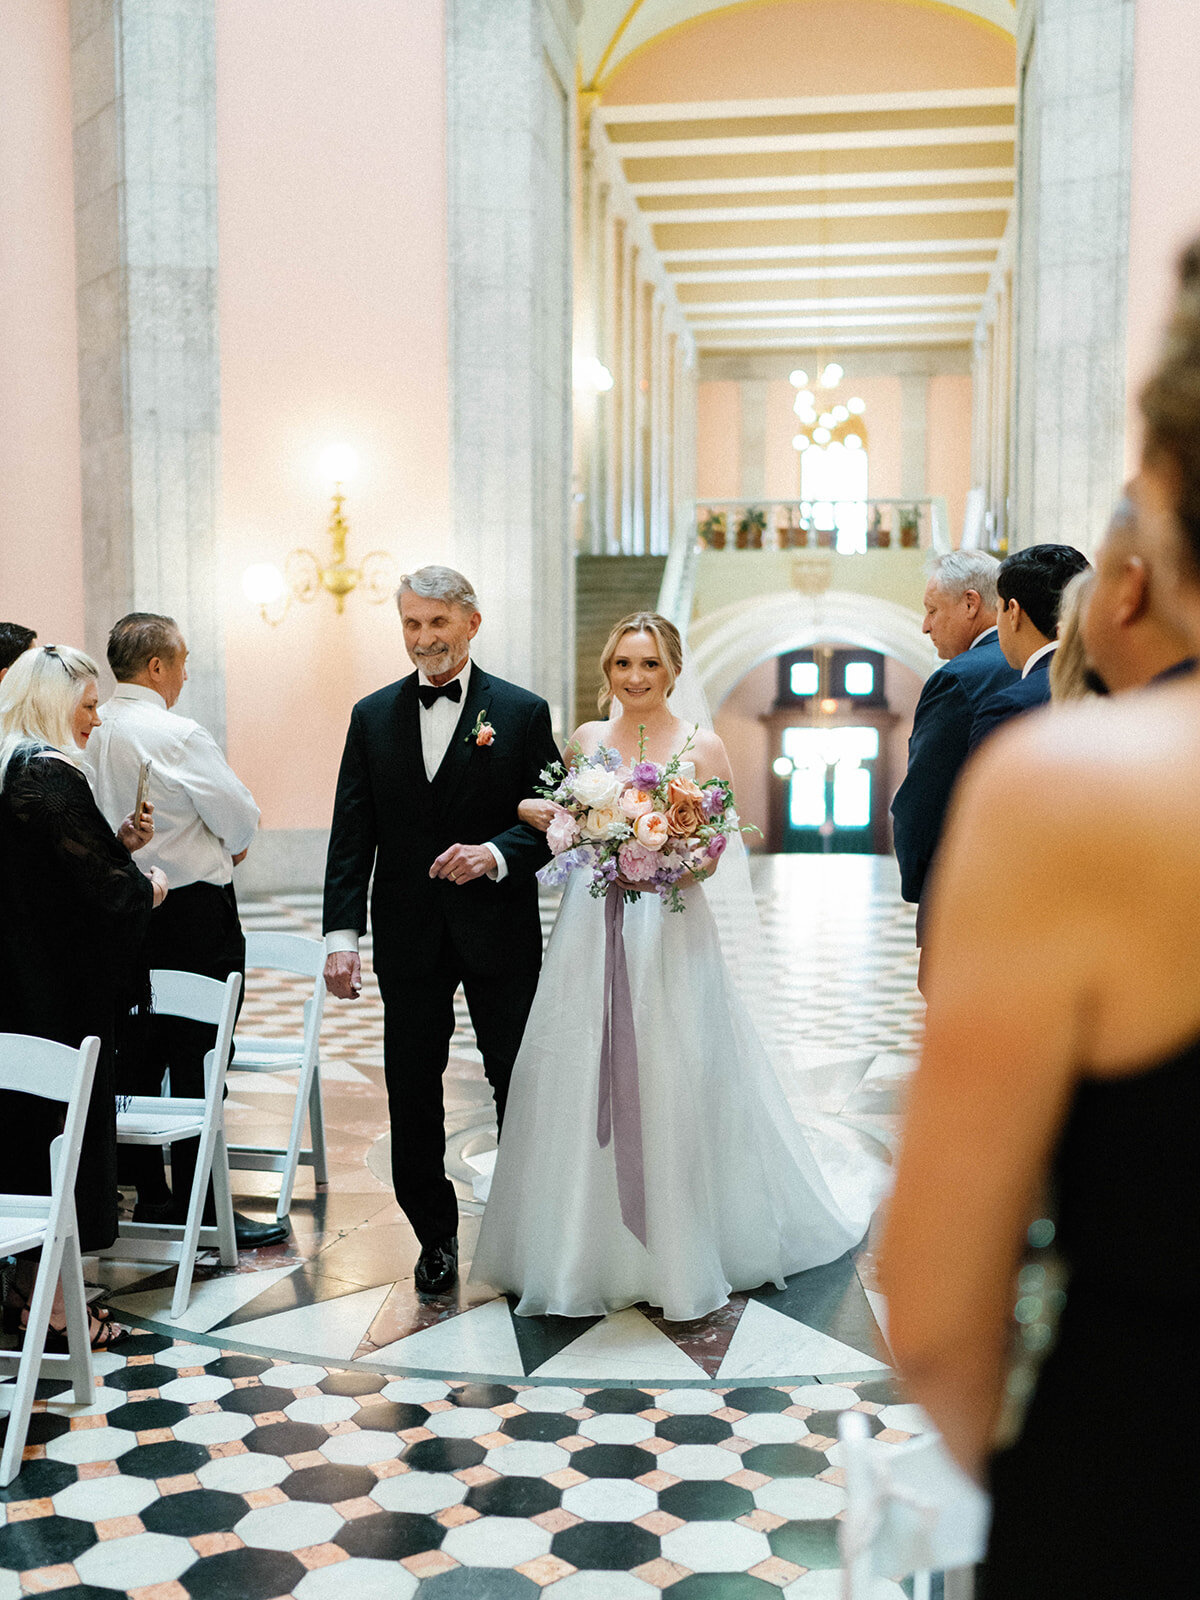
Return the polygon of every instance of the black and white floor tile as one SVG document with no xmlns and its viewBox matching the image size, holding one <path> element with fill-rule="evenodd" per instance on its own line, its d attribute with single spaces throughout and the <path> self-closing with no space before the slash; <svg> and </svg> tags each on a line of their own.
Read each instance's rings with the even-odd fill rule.
<svg viewBox="0 0 1200 1600">
<path fill-rule="evenodd" d="M 898 1444 L 923 1427 L 920 1413 L 900 1401 L 889 1381 L 667 1388 L 465 1384 L 253 1357 L 149 1333 L 98 1359 L 95 1401 L 76 1407 L 62 1382 L 43 1382 L 22 1472 L 0 1496 L 0 1600 L 40 1593 L 86 1600 L 278 1600 L 334 1600 L 352 1592 L 362 1600 L 530 1600 L 541 1594 L 561 1600 L 769 1600 L 836 1600 L 838 1575 L 837 1520 L 845 1502 L 836 1436 L 838 1412 L 852 1407 L 866 1414 L 875 1437 Z M 900 1585 L 880 1582 L 877 1600 L 901 1600 Z"/>
<path fill-rule="evenodd" d="M 872 1412 L 888 1440 L 920 1426 L 889 1385 L 885 1305 L 876 1290 L 873 1241 L 831 1265 L 746 1295 L 697 1324 L 670 1324 L 648 1305 L 600 1319 L 515 1318 L 507 1300 L 465 1283 L 446 1297 L 419 1297 L 411 1279 L 418 1246 L 390 1191 L 380 1005 L 369 965 L 361 1001 L 327 1008 L 321 1048 L 331 1182 L 319 1192 L 302 1167 L 285 1246 L 243 1254 L 234 1270 L 203 1257 L 186 1314 L 169 1320 L 173 1268 L 130 1261 L 88 1262 L 119 1315 L 145 1332 L 121 1354 L 101 1355 L 95 1405 L 68 1407 L 45 1390 L 20 1478 L 0 1496 L 0 1598 L 70 1588 L 77 1600 L 320 1597 L 342 1587 L 433 1600 L 554 1593 L 561 1600 L 645 1600 L 668 1589 L 675 1600 L 749 1600 L 781 1591 L 800 1600 L 832 1600 L 837 1593 L 835 1520 L 841 1507 L 835 1411 L 850 1404 Z M 911 910 L 901 904 L 892 860 L 789 857 L 754 862 L 764 933 L 764 1025 L 789 1048 L 792 1096 L 843 1138 L 890 1150 L 921 1021 Z M 459 1190 L 464 1277 L 483 1206 L 474 1194 L 495 1143 L 488 1092 L 464 1008 L 459 1012 L 446 1082 L 449 1169 Z M 232 1139 L 285 1143 L 295 1078 L 233 1072 L 227 1110 Z M 239 1032 L 249 1035 L 294 1029 L 308 984 L 251 973 Z M 243 905 L 246 928 L 317 932 L 320 896 L 293 894 Z M 276 1176 L 235 1171 L 238 1209 L 265 1218 L 273 1214 Z"/>
</svg>

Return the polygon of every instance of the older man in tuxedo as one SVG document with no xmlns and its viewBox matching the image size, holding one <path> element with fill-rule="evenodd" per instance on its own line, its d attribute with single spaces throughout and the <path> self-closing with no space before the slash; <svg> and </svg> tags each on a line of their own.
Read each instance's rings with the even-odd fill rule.
<svg viewBox="0 0 1200 1600">
<path fill-rule="evenodd" d="M 929 635 L 945 664 L 926 681 L 914 715 L 907 774 L 892 803 L 895 849 L 900 867 L 902 897 L 918 905 L 917 944 L 923 944 L 923 896 L 954 783 L 967 754 L 971 726 L 977 708 L 991 695 L 1018 680 L 1016 670 L 1007 663 L 998 643 L 995 621 L 999 561 L 983 551 L 952 551 L 935 559 L 925 592 L 923 632 Z"/>
<path fill-rule="evenodd" d="M 453 996 L 462 985 L 501 1124 L 511 1072 L 536 988 L 542 953 L 535 870 L 549 858 L 544 835 L 518 821 L 517 810 L 547 765 L 559 759 L 546 701 L 473 665 L 469 647 L 481 623 L 479 604 L 468 580 L 450 568 L 430 565 L 404 578 L 397 597 L 406 650 L 417 671 L 361 700 L 353 709 L 337 785 L 325 881 L 326 983 L 331 995 L 356 999 L 362 982 L 357 943 L 367 924 L 369 882 L 374 965 L 385 1008 L 385 1076 L 389 1100 L 394 1191 L 421 1244 L 414 1277 L 420 1293 L 447 1291 L 457 1276 L 457 1198 L 444 1170 L 445 1134 L 442 1080 L 454 1024 Z"/>
</svg>

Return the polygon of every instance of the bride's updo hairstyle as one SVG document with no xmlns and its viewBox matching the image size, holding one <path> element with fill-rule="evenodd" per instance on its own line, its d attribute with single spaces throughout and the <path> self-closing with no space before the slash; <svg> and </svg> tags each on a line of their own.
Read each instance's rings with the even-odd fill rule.
<svg viewBox="0 0 1200 1600">
<path fill-rule="evenodd" d="M 1200 238 L 1187 247 L 1179 266 L 1180 287 L 1157 368 L 1142 391 L 1140 403 L 1146 426 L 1144 452 L 1151 465 L 1165 458 L 1178 473 L 1179 487 L 1177 513 L 1193 575 L 1200 576 Z"/>
<path fill-rule="evenodd" d="M 607 710 L 612 699 L 611 678 L 611 666 L 623 637 L 631 633 L 648 633 L 655 641 L 658 655 L 668 670 L 670 681 L 667 692 L 669 696 L 682 669 L 683 661 L 683 645 L 678 629 L 665 617 L 653 612 L 637 612 L 624 617 L 612 629 L 601 656 L 600 666 L 604 682 L 598 697 L 598 708 L 603 712 Z"/>
</svg>

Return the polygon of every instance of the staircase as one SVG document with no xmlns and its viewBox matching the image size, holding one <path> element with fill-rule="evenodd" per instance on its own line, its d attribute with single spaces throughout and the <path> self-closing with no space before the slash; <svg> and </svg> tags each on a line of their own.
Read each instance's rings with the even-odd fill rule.
<svg viewBox="0 0 1200 1600">
<path fill-rule="evenodd" d="M 608 556 L 581 554 L 575 557 L 576 628 L 575 725 L 598 717 L 596 697 L 600 686 L 599 660 L 612 626 L 628 613 L 656 610 L 667 558 L 663 556 Z"/>
</svg>

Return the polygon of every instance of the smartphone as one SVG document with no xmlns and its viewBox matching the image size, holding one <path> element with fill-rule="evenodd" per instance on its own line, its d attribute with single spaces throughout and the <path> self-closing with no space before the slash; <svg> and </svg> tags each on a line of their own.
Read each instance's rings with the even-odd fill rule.
<svg viewBox="0 0 1200 1600">
<path fill-rule="evenodd" d="M 148 759 L 141 764 L 139 775 L 135 805 L 133 813 L 135 824 L 140 823 L 144 806 L 148 796 L 148 787 L 152 761 Z"/>
</svg>

